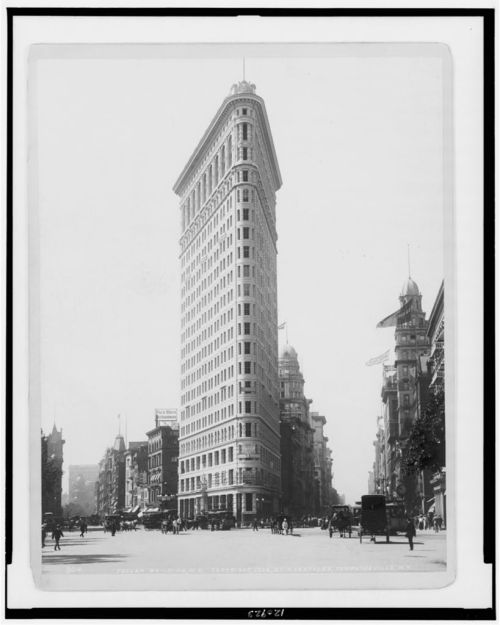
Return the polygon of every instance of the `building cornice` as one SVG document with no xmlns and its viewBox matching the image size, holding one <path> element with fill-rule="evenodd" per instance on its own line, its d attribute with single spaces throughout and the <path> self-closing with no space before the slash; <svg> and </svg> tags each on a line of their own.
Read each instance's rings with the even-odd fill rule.
<svg viewBox="0 0 500 625">
<path fill-rule="evenodd" d="M 229 111 L 233 109 L 236 103 L 253 102 L 259 105 L 257 108 L 263 126 L 265 130 L 263 134 L 269 158 L 275 189 L 276 191 L 281 187 L 282 181 L 264 101 L 261 97 L 251 93 L 242 93 L 231 95 L 226 97 L 201 139 L 175 183 L 173 189 L 176 194 L 182 195 L 185 187 L 189 182 L 203 158 L 207 150 L 212 144 L 222 127 L 225 118 Z"/>
</svg>

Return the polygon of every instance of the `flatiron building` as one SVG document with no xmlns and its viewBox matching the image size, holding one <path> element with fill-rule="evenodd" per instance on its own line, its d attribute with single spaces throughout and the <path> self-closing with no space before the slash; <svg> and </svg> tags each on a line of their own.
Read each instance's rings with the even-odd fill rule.
<svg viewBox="0 0 500 625">
<path fill-rule="evenodd" d="M 279 513 L 281 476 L 277 321 L 277 274 L 276 191 L 281 187 L 281 178 L 264 101 L 255 92 L 255 86 L 245 80 L 232 87 L 174 185 L 174 190 L 180 199 L 181 230 L 180 247 L 181 275 L 181 402 L 179 448 L 179 512 L 184 519 L 212 511 L 225 511 L 242 523 Z"/>
</svg>

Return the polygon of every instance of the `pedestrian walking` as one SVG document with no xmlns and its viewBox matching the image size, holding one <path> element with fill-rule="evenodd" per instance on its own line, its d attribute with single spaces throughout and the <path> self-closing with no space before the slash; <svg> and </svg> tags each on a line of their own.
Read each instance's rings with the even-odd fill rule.
<svg viewBox="0 0 500 625">
<path fill-rule="evenodd" d="M 408 538 L 410 550 L 413 550 L 413 539 L 416 534 L 416 531 L 413 523 L 409 517 L 407 520 L 406 533 L 406 537 Z"/>
<path fill-rule="evenodd" d="M 258 520 L 256 519 L 254 519 L 253 524 L 253 531 L 258 531 L 259 527 L 258 526 Z"/>
<path fill-rule="evenodd" d="M 80 522 L 79 528 L 80 526 L 80 537 L 84 537 L 84 535 L 86 531 L 86 525 L 84 521 L 82 519 Z"/>
<path fill-rule="evenodd" d="M 334 519 L 330 518 L 328 526 L 329 536 L 331 538 L 332 538 L 334 529 L 333 520 Z"/>
<path fill-rule="evenodd" d="M 286 533 L 284 534 L 288 535 L 288 523 L 286 517 L 283 521 L 282 526 L 282 530 Z"/>
<path fill-rule="evenodd" d="M 59 542 L 61 537 L 65 536 L 64 535 L 60 526 L 58 524 L 54 529 L 52 533 L 52 537 L 55 541 L 54 550 L 61 550 Z"/>
<path fill-rule="evenodd" d="M 45 541 L 47 532 L 46 525 L 44 524 L 42 524 L 41 532 L 42 542 L 42 548 L 45 547 Z"/>
</svg>

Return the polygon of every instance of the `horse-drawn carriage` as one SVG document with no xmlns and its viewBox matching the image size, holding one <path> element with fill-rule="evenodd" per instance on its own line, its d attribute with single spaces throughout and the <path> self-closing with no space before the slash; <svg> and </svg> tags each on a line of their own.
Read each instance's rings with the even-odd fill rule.
<svg viewBox="0 0 500 625">
<path fill-rule="evenodd" d="M 353 518 L 352 512 L 350 506 L 344 505 L 333 505 L 331 508 L 331 514 L 328 527 L 330 539 L 335 531 L 339 532 L 340 537 L 351 537 L 352 532 Z"/>
</svg>

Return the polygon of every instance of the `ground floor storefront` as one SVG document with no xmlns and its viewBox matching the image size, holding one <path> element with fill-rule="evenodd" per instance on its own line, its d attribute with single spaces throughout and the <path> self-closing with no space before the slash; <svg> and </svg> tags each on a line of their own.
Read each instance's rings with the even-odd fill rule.
<svg viewBox="0 0 500 625">
<path fill-rule="evenodd" d="M 265 491 L 246 488 L 239 490 L 231 490 L 215 492 L 205 491 L 196 496 L 179 498 L 179 513 L 182 518 L 194 518 L 199 515 L 211 512 L 225 511 L 236 519 L 237 524 L 244 524 L 252 522 L 256 518 L 269 518 L 279 513 L 279 499 L 277 494 Z"/>
</svg>

